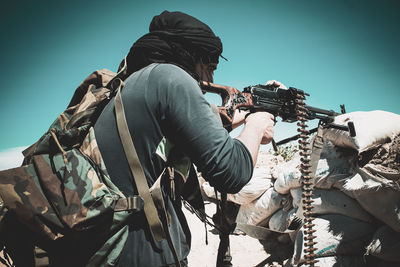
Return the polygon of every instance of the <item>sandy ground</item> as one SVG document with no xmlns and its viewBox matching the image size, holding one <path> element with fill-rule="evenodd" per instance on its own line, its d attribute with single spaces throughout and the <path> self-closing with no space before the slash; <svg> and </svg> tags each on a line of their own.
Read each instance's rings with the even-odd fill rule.
<svg viewBox="0 0 400 267">
<path fill-rule="evenodd" d="M 204 224 L 193 214 L 185 208 L 183 208 L 185 214 L 192 233 L 192 248 L 188 258 L 189 263 L 189 267 L 215 267 L 219 242 L 219 238 L 218 234 L 214 234 L 211 226 L 207 226 L 208 236 L 208 246 L 205 241 L 206 236 Z M 269 255 L 264 251 L 263 247 L 258 240 L 244 235 L 231 235 L 230 239 L 232 262 L 233 267 L 250 267 L 255 266 L 259 267 L 263 266 L 267 266 L 265 263 Z M 216 206 L 212 203 L 206 203 L 206 213 L 211 216 L 215 213 Z"/>
<path fill-rule="evenodd" d="M 192 244 L 191 251 L 188 258 L 189 263 L 189 267 L 215 267 L 219 243 L 219 235 L 213 232 L 211 226 L 207 226 L 208 238 L 208 246 L 205 241 L 206 237 L 204 223 L 188 210 L 183 207 L 192 235 Z M 256 239 L 245 235 L 230 235 L 230 244 L 232 260 L 232 265 L 235 267 L 253 267 L 276 266 L 282 266 L 275 262 L 270 262 L 269 255 L 264 249 L 263 245 Z M 260 151 L 257 162 L 256 167 L 264 166 L 268 166 L 271 164 L 276 164 L 278 159 L 266 151 Z M 205 202 L 206 213 L 210 216 L 215 215 L 216 207 L 215 203 Z M 279 159 L 281 161 L 284 159 Z"/>
</svg>

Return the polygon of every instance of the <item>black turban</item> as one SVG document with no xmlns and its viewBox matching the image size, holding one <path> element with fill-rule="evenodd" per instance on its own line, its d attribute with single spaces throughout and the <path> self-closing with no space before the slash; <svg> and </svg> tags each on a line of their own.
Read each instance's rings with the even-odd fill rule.
<svg viewBox="0 0 400 267">
<path fill-rule="evenodd" d="M 182 12 L 172 12 L 164 11 L 159 15 L 154 17 L 151 22 L 149 29 L 149 33 L 143 36 L 134 43 L 129 52 L 127 57 L 128 75 L 152 63 L 169 63 L 177 65 L 184 69 L 196 79 L 199 78 L 195 72 L 195 64 L 196 60 L 200 60 L 204 63 L 217 63 L 222 52 L 222 44 L 220 38 L 216 36 L 209 26 L 195 18 Z"/>
</svg>

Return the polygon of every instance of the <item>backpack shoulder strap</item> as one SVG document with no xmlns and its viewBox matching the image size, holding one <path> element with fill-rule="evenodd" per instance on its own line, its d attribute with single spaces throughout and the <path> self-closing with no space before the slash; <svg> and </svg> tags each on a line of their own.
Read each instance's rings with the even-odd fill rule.
<svg viewBox="0 0 400 267">
<path fill-rule="evenodd" d="M 144 212 L 148 223 L 155 239 L 155 240 L 159 241 L 163 239 L 167 239 L 170 248 L 175 260 L 176 266 L 181 267 L 177 253 L 172 241 L 167 222 L 163 225 L 160 220 L 156 206 L 149 187 L 142 167 L 131 137 L 126 119 L 123 105 L 120 91 L 123 86 L 123 82 L 119 80 L 120 84 L 118 86 L 115 99 L 115 111 L 118 131 L 128 163 L 140 196 L 144 199 Z M 160 177 L 156 182 L 155 187 L 153 189 L 157 203 L 161 208 L 163 212 L 162 216 L 166 216 L 165 206 L 162 195 L 160 181 Z"/>
<path fill-rule="evenodd" d="M 145 175 L 132 140 L 126 120 L 124 109 L 120 92 L 122 85 L 122 80 L 121 84 L 117 90 L 115 101 L 115 109 L 117 125 L 118 130 L 125 154 L 129 164 L 130 169 L 135 181 L 139 194 L 144 200 L 144 210 L 146 218 L 149 224 L 155 239 L 158 241 L 165 239 L 165 234 L 160 220 L 153 200 L 151 196 Z"/>
</svg>

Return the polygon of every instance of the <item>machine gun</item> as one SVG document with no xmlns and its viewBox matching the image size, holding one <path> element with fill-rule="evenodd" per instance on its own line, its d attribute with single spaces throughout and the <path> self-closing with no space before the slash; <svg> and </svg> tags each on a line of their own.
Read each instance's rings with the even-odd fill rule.
<svg viewBox="0 0 400 267">
<path fill-rule="evenodd" d="M 347 126 L 334 124 L 334 117 L 340 114 L 330 110 L 326 110 L 306 105 L 304 101 L 307 94 L 302 90 L 291 87 L 287 89 L 282 89 L 275 85 L 262 85 L 248 86 L 241 92 L 232 87 L 205 82 L 201 82 L 200 85 L 203 91 L 219 94 L 222 99 L 222 106 L 218 107 L 219 111 L 224 127 L 231 131 L 233 117 L 236 110 L 248 110 L 251 112 L 262 111 L 266 111 L 272 114 L 276 117 L 280 117 L 285 122 L 297 122 L 299 134 L 276 143 L 272 142 L 275 152 L 277 149 L 277 145 L 283 144 L 290 141 L 299 139 L 299 147 L 301 158 L 301 163 L 300 167 L 302 186 L 302 209 L 304 212 L 304 232 L 306 243 L 305 255 L 306 263 L 313 267 L 316 262 L 314 251 L 316 250 L 314 241 L 315 237 L 312 221 L 313 221 L 312 205 L 313 177 L 313 173 L 311 161 L 311 148 L 308 139 L 311 133 L 316 132 L 320 127 L 331 128 L 336 128 L 342 130 L 349 131 L 351 136 L 356 136 L 354 125 L 350 121 Z M 230 266 L 229 239 L 229 233 L 223 233 L 219 235 L 221 240 L 218 256 L 217 266 Z M 314 119 L 319 119 L 319 127 L 307 131 L 306 121 Z M 341 105 L 341 113 L 345 113 L 344 105 Z M 317 147 L 322 149 L 322 143 Z M 220 206 L 224 207 L 223 202 Z"/>
<path fill-rule="evenodd" d="M 334 117 L 341 114 L 331 110 L 327 110 L 310 106 L 304 104 L 305 96 L 310 96 L 302 90 L 292 87 L 285 89 L 280 88 L 274 85 L 258 85 L 245 87 L 242 92 L 232 87 L 205 82 L 201 82 L 202 91 L 219 94 L 222 99 L 222 105 L 218 107 L 224 127 L 231 130 L 233 116 L 236 109 L 241 110 L 249 110 L 250 112 L 263 111 L 267 111 L 276 117 L 280 117 L 283 122 L 294 122 L 298 121 L 303 122 L 309 120 L 319 119 L 326 127 L 336 128 L 341 130 L 350 131 L 351 135 L 355 136 L 354 125 L 345 126 L 334 124 Z M 276 143 L 278 145 L 300 138 L 300 134 Z M 341 105 L 341 113 L 345 113 L 344 105 Z M 317 128 L 308 131 L 308 134 L 315 132 Z"/>
</svg>

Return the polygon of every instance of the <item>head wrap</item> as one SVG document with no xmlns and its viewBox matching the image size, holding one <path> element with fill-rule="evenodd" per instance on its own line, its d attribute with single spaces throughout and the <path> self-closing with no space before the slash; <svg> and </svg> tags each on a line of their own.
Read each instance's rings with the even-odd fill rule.
<svg viewBox="0 0 400 267">
<path fill-rule="evenodd" d="M 171 63 L 179 66 L 185 70 L 196 79 L 198 79 L 195 69 L 195 61 L 200 60 L 204 63 L 217 63 L 222 52 L 222 44 L 220 38 L 216 36 L 209 26 L 195 18 L 182 12 L 172 12 L 164 11 L 159 15 L 154 17 L 151 22 L 149 29 L 149 33 L 144 35 L 134 43 L 129 52 L 127 57 L 128 75 L 152 63 Z"/>
</svg>

